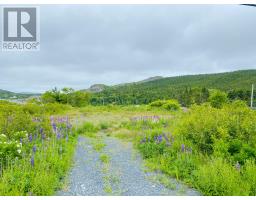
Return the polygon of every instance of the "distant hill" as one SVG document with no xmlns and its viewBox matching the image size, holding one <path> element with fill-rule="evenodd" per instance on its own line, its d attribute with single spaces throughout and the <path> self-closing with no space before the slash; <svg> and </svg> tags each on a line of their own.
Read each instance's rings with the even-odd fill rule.
<svg viewBox="0 0 256 200">
<path fill-rule="evenodd" d="M 107 88 L 109 86 L 107 86 L 103 84 L 95 84 L 91 86 L 89 87 L 91 88 L 89 88 L 81 91 L 93 92 L 92 93 L 100 92 Z"/>
<path fill-rule="evenodd" d="M 155 79 L 157 80 L 144 81 L 122 85 L 118 85 L 106 88 L 102 91 L 94 95 L 94 100 L 92 101 L 98 102 L 104 98 L 104 102 L 110 102 L 108 103 L 119 102 L 131 102 L 146 103 L 150 102 L 155 99 L 175 98 L 180 93 L 187 89 L 196 88 L 219 89 L 224 91 L 239 90 L 250 91 L 252 82 L 256 84 L 256 69 L 250 70 L 244 70 L 229 72 L 212 74 L 208 74 L 190 75 L 161 78 Z"/>
<path fill-rule="evenodd" d="M 0 99 L 22 99 L 27 98 L 32 96 L 36 96 L 39 94 L 25 93 L 16 93 L 5 90 L 0 89 Z"/>
</svg>

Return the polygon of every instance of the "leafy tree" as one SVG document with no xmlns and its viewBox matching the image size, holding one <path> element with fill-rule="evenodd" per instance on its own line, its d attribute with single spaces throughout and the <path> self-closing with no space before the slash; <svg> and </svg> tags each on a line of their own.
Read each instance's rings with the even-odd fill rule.
<svg viewBox="0 0 256 200">
<path fill-rule="evenodd" d="M 218 90 L 214 90 L 210 96 L 209 99 L 211 106 L 215 108 L 222 108 L 224 104 L 226 104 L 228 101 L 227 94 L 224 92 Z"/>
<path fill-rule="evenodd" d="M 74 91 L 74 89 L 70 88 L 64 88 L 61 90 L 60 91 L 56 88 L 53 89 L 53 90 L 45 92 L 42 96 L 41 98 L 43 103 L 54 103 L 69 104 L 73 106 L 77 106 L 78 107 L 87 105 L 90 101 L 90 97 L 89 93 L 80 91 Z"/>
<path fill-rule="evenodd" d="M 73 106 L 80 107 L 88 105 L 90 101 L 90 94 L 85 92 L 79 91 L 74 91 L 76 92 L 72 92 L 70 95 L 70 104 Z"/>
<path fill-rule="evenodd" d="M 44 93 L 41 97 L 42 102 L 45 103 L 52 103 L 56 102 L 56 98 L 55 94 L 51 91 L 48 91 Z"/>
</svg>

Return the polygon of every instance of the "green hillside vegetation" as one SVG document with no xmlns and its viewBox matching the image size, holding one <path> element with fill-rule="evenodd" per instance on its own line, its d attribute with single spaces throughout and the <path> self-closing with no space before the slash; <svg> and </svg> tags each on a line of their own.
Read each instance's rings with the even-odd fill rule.
<svg viewBox="0 0 256 200">
<path fill-rule="evenodd" d="M 108 87 L 102 91 L 93 95 L 91 101 L 92 105 L 113 104 L 123 105 L 132 104 L 146 104 L 159 99 L 177 99 L 184 106 L 188 106 L 195 103 L 199 104 L 204 102 L 208 99 L 211 89 L 218 89 L 226 92 L 230 100 L 238 99 L 246 101 L 249 103 L 251 86 L 252 83 L 256 83 L 256 70 L 241 70 L 239 71 L 211 74 L 190 75 L 173 77 L 164 78 L 147 82 L 141 83 L 126 84 L 118 86 Z"/>
<path fill-rule="evenodd" d="M 0 99 L 20 99 L 27 98 L 31 96 L 36 95 L 34 94 L 16 93 L 4 90 L 1 90 L 0 88 Z"/>
</svg>

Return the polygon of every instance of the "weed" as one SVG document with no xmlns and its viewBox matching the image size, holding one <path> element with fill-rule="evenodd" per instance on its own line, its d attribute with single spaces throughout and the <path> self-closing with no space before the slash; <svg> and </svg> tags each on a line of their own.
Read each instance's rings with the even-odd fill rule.
<svg viewBox="0 0 256 200">
<path fill-rule="evenodd" d="M 96 141 L 93 145 L 93 148 L 95 151 L 100 152 L 103 150 L 106 145 L 106 144 L 100 141 L 97 142 Z"/>
<path fill-rule="evenodd" d="M 110 159 L 108 155 L 106 154 L 101 154 L 100 157 L 101 162 L 104 163 L 109 163 Z"/>
</svg>

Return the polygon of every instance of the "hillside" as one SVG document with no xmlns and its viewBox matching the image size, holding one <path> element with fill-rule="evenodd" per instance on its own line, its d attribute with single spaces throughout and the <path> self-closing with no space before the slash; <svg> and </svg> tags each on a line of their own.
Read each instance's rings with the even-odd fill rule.
<svg viewBox="0 0 256 200">
<path fill-rule="evenodd" d="M 203 88 L 210 89 L 219 89 L 227 92 L 234 91 L 243 91 L 248 96 L 252 83 L 256 83 L 256 70 L 242 70 L 238 71 L 230 72 L 211 74 L 207 74 L 191 75 L 171 77 L 163 78 L 155 80 L 144 82 L 140 82 L 116 86 L 109 87 L 102 91 L 94 95 L 93 103 L 98 104 L 104 99 L 104 103 L 116 103 L 120 104 L 139 103 L 147 103 L 151 101 L 157 99 L 176 98 L 182 100 L 182 94 L 191 92 L 191 90 L 202 90 Z"/>
<path fill-rule="evenodd" d="M 33 96 L 36 94 L 21 93 L 16 93 L 5 90 L 0 89 L 0 99 L 22 99 L 27 98 L 31 96 Z"/>
<path fill-rule="evenodd" d="M 103 84 L 95 84 L 91 86 L 90 87 L 90 88 L 83 90 L 80 91 L 85 91 L 95 93 L 96 92 L 100 92 L 106 89 L 108 86 L 107 86 Z"/>
</svg>

